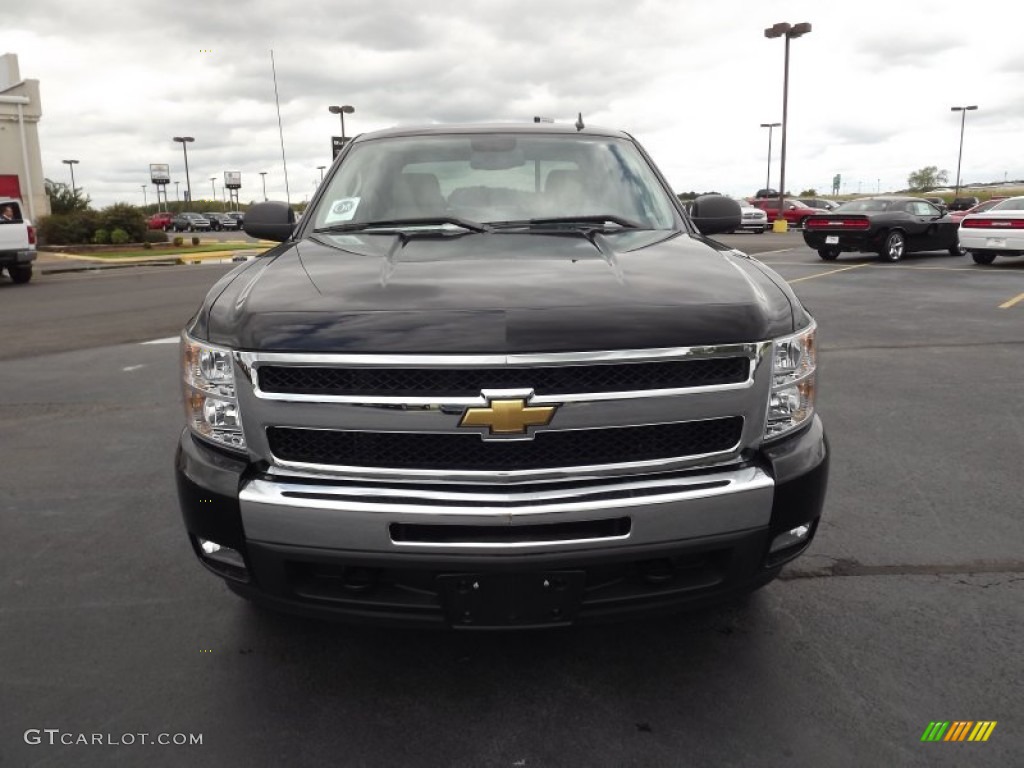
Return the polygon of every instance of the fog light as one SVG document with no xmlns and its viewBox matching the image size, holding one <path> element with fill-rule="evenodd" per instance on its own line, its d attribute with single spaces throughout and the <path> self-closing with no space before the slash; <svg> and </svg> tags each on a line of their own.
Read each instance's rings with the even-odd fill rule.
<svg viewBox="0 0 1024 768">
<path fill-rule="evenodd" d="M 213 562 L 244 570 L 246 569 L 244 558 L 238 551 L 231 548 L 220 545 L 215 542 L 201 538 L 198 538 L 199 545 L 205 559 Z"/>
<path fill-rule="evenodd" d="M 770 547 L 769 554 L 806 542 L 812 528 L 810 524 L 805 524 L 796 527 L 775 537 Z"/>
</svg>

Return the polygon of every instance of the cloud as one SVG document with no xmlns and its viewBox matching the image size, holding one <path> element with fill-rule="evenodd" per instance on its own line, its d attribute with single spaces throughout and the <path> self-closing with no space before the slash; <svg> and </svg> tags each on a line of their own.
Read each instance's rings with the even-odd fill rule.
<svg viewBox="0 0 1024 768">
<path fill-rule="evenodd" d="M 268 171 L 268 193 L 285 196 L 270 54 L 274 49 L 286 151 L 293 190 L 311 191 L 316 167 L 330 161 L 330 136 L 339 133 L 339 118 L 326 110 L 330 104 L 351 104 L 356 112 L 344 118 L 348 134 L 424 122 L 526 121 L 538 114 L 571 121 L 581 111 L 587 123 L 629 130 L 642 141 L 678 189 L 717 188 L 749 193 L 764 183 L 766 139 L 759 123 L 781 119 L 782 44 L 763 38 L 763 28 L 780 19 L 774 11 L 733 0 L 707 5 L 650 0 L 624 5 L 618 0 L 491 0 L 481 3 L 335 0 L 265 0 L 248 4 L 92 0 L 89 4 L 33 0 L 5 19 L 5 48 L 20 54 L 22 76 L 40 79 L 44 112 L 40 133 L 46 175 L 62 178 L 61 158 L 77 156 L 76 178 L 100 204 L 141 193 L 150 162 L 170 162 L 173 177 L 183 181 L 182 154 L 172 135 L 193 135 L 188 161 L 195 180 L 237 169 L 243 173 L 243 194 L 259 185 L 258 171 Z M 873 179 L 881 168 L 950 166 L 958 132 L 947 106 L 978 102 L 983 108 L 969 117 L 973 136 L 984 129 L 988 138 L 976 159 L 1024 175 L 1012 134 L 1024 120 L 1024 102 L 1016 95 L 1022 66 L 1015 28 L 968 19 L 961 4 L 921 11 L 875 0 L 861 0 L 856 19 L 886 19 L 884 26 L 851 24 L 849 6 L 793 1 L 782 17 L 813 22 L 814 30 L 791 47 L 789 164 L 813 186 L 842 168 Z"/>
<path fill-rule="evenodd" d="M 865 57 L 867 66 L 877 70 L 886 70 L 901 67 L 911 67 L 937 69 L 959 55 L 955 52 L 963 46 L 963 41 L 955 35 L 946 33 L 934 34 L 917 34 L 904 32 L 889 32 L 867 38 L 855 50 Z"/>
</svg>

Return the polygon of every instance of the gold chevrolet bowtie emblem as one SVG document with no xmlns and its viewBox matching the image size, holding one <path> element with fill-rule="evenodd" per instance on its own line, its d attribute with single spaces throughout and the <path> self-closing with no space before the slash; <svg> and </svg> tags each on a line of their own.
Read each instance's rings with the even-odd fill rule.
<svg viewBox="0 0 1024 768">
<path fill-rule="evenodd" d="M 489 434 L 525 434 L 529 426 L 546 426 L 552 418 L 557 406 L 526 406 L 525 400 L 519 399 L 491 400 L 489 406 L 469 408 L 465 411 L 459 424 L 460 427 L 489 427 Z"/>
</svg>

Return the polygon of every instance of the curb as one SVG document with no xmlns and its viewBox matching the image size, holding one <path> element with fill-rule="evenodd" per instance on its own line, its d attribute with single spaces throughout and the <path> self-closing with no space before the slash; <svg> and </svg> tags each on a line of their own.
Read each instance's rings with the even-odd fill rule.
<svg viewBox="0 0 1024 768">
<path fill-rule="evenodd" d="M 170 259 L 168 260 L 154 260 L 141 262 L 97 263 L 92 262 L 69 265 L 52 264 L 44 266 L 37 262 L 36 270 L 40 275 L 112 270 L 144 266 L 176 266 L 180 263 L 176 260 Z"/>
<path fill-rule="evenodd" d="M 66 258 L 69 263 L 63 263 L 51 261 L 43 262 L 37 259 L 35 263 L 36 271 L 40 274 L 54 274 L 109 270 L 151 266 L 160 267 L 201 264 L 208 261 L 227 262 L 243 262 L 255 257 L 264 251 L 253 252 L 256 249 L 244 249 L 240 251 L 224 251 L 191 255 L 185 254 L 170 254 L 166 256 L 126 260 L 112 261 L 76 256 L 58 256 L 62 261 Z"/>
</svg>

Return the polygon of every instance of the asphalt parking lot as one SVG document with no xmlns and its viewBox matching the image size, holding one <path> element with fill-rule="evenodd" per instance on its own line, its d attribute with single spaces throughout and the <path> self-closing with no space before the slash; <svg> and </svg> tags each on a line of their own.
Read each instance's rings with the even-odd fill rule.
<svg viewBox="0 0 1024 768">
<path fill-rule="evenodd" d="M 230 266 L 212 265 L 41 276 L 26 287 L 0 280 L 0 320 L 9 335 L 0 355 L 0 510 L 0 712 L 0 765 L 196 765 L 537 766 L 1016 765 L 1024 751 L 1024 695 L 1021 691 L 1024 566 L 1019 470 L 1024 444 L 1024 258 L 983 267 L 947 254 L 911 254 L 897 265 L 851 254 L 826 264 L 793 233 L 721 237 L 776 268 L 818 318 L 821 359 L 819 407 L 834 454 L 825 518 L 813 547 L 775 583 L 737 605 L 645 622 L 534 633 L 429 633 L 348 627 L 267 614 L 234 598 L 196 563 L 183 533 L 173 485 L 172 454 L 181 422 L 176 345 L 168 343 L 207 289 Z M 25 731 L 46 729 L 70 735 L 201 734 L 202 745 L 27 743 Z M 921 743 L 922 732 L 934 720 L 998 721 L 986 743 Z"/>
</svg>

